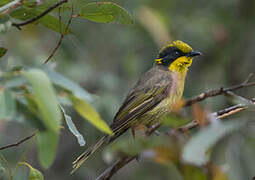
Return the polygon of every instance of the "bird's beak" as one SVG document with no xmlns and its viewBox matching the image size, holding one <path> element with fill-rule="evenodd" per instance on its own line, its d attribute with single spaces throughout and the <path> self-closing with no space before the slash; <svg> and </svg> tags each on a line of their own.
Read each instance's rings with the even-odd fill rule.
<svg viewBox="0 0 255 180">
<path fill-rule="evenodd" d="M 200 55 L 201 55 L 203 54 L 197 51 L 193 51 L 189 53 L 185 56 L 188 57 L 192 57 Z"/>
</svg>

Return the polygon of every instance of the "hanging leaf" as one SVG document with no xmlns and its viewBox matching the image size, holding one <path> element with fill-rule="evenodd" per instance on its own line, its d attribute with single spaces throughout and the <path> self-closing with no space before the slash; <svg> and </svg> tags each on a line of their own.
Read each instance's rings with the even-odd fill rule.
<svg viewBox="0 0 255 180">
<path fill-rule="evenodd" d="M 115 22 L 121 24 L 133 24 L 133 22 L 132 18 L 128 12 L 123 8 L 116 4 L 112 2 L 92 2 L 94 3 L 89 3 L 83 7 L 82 8 L 79 14 L 81 16 L 80 17 L 93 21 L 102 23 L 106 23 Z"/>
<path fill-rule="evenodd" d="M 85 101 L 80 98 L 77 97 L 73 95 L 70 95 L 69 97 L 73 104 L 74 109 L 83 117 L 89 121 L 92 124 L 100 130 L 110 135 L 113 135 L 113 133 L 110 128 L 104 120 L 102 120 L 99 114 Z"/>
<path fill-rule="evenodd" d="M 61 106 L 60 105 L 62 113 L 65 121 L 69 129 L 72 133 L 77 139 L 80 146 L 84 146 L 86 142 L 85 142 L 84 138 L 77 129 L 70 116 L 66 114 L 64 108 Z"/>
<path fill-rule="evenodd" d="M 193 136 L 187 143 L 184 147 L 182 155 L 182 158 L 185 162 L 193 164 L 198 165 L 198 166 L 203 165 L 208 162 L 209 158 L 209 156 L 207 153 L 209 149 L 213 147 L 216 143 L 218 141 L 225 136 L 231 132 L 238 129 L 244 125 L 244 121 L 234 121 L 225 123 L 218 122 L 207 127 L 203 129 Z"/>
<path fill-rule="evenodd" d="M 41 70 L 37 69 L 31 69 L 33 70 L 26 71 L 24 72 L 24 76 L 31 85 L 32 86 L 34 99 L 39 109 L 40 114 L 44 124 L 45 125 L 47 129 L 54 131 L 56 133 L 58 133 L 60 126 L 61 116 L 61 112 L 59 108 L 57 98 L 50 81 L 46 74 Z"/>
<path fill-rule="evenodd" d="M 58 134 L 52 131 L 42 131 L 37 133 L 37 142 L 39 157 L 39 161 L 42 166 L 47 169 L 48 168 L 51 166 L 54 161 L 56 154 L 58 142 L 59 137 Z"/>
</svg>

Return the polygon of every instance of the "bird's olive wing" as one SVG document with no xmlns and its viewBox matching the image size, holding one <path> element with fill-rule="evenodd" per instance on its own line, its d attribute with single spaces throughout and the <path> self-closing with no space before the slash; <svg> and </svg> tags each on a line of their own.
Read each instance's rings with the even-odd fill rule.
<svg viewBox="0 0 255 180">
<path fill-rule="evenodd" d="M 168 92 L 168 85 L 164 85 L 162 86 L 155 86 L 151 89 L 147 91 L 143 90 L 136 91 L 136 90 L 130 92 L 123 104 L 117 113 L 111 126 L 113 132 L 117 132 L 120 130 L 128 128 L 132 125 L 132 122 L 140 116 L 154 108 L 157 105 L 167 96 Z"/>
</svg>

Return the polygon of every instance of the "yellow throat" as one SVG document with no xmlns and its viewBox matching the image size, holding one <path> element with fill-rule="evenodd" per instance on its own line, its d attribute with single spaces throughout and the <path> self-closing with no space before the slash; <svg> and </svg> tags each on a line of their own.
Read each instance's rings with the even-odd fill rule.
<svg viewBox="0 0 255 180">
<path fill-rule="evenodd" d="M 179 40 L 175 41 L 174 41 L 170 44 L 162 48 L 159 54 L 159 57 L 156 59 L 155 60 L 158 65 L 161 65 L 167 67 L 171 71 L 180 73 L 184 75 L 186 75 L 186 73 L 188 69 L 189 66 L 191 66 L 192 62 L 194 56 L 200 55 L 200 53 L 198 52 L 193 51 L 193 49 L 187 44 Z"/>
</svg>

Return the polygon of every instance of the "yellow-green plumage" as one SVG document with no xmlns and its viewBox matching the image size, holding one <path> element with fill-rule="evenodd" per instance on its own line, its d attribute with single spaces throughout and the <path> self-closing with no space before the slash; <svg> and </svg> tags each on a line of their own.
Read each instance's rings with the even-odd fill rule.
<svg viewBox="0 0 255 180">
<path fill-rule="evenodd" d="M 201 54 L 198 52 L 194 52 L 190 46 L 180 41 L 174 41 L 174 42 L 163 48 L 160 52 L 152 68 L 143 75 L 136 84 L 129 92 L 124 102 L 115 116 L 113 122 L 110 127 L 114 133 L 114 136 L 108 137 L 108 135 L 103 136 L 97 143 L 86 150 L 83 154 L 78 157 L 74 163 L 74 168 L 73 172 L 92 154 L 107 140 L 110 142 L 114 140 L 130 128 L 135 129 L 142 125 L 148 126 L 152 125 L 159 120 L 161 116 L 171 112 L 172 107 L 177 101 L 181 99 L 183 92 L 186 74 L 187 74 L 188 68 L 192 63 L 192 58 L 197 55 Z"/>
</svg>

